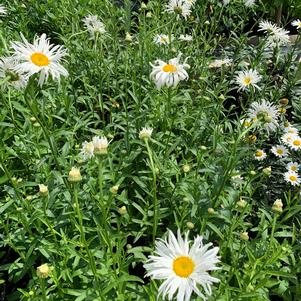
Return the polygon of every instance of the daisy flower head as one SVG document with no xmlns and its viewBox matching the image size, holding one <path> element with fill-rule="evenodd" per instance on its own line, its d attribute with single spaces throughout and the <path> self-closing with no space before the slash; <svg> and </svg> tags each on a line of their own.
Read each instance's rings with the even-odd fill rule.
<svg viewBox="0 0 301 301">
<path fill-rule="evenodd" d="M 193 39 L 192 35 L 187 34 L 183 35 L 185 34 L 181 34 L 179 37 L 179 38 L 180 41 L 184 41 L 189 42 L 193 40 Z"/>
<path fill-rule="evenodd" d="M 184 19 L 188 19 L 187 18 L 191 13 L 191 4 L 190 4 L 185 0 L 169 0 L 169 2 L 166 6 L 166 12 L 173 14 L 176 14 L 176 17 L 178 21 L 181 15 Z"/>
<path fill-rule="evenodd" d="M 299 186 L 300 184 L 300 179 L 299 175 L 295 172 L 291 171 L 289 171 L 285 173 L 284 176 L 285 181 L 286 181 L 292 185 L 295 186 Z"/>
<path fill-rule="evenodd" d="M 275 24 L 269 21 L 262 21 L 259 23 L 259 27 L 258 31 L 263 31 L 267 33 L 271 33 L 272 34 L 278 31 L 279 29 L 279 27 Z"/>
<path fill-rule="evenodd" d="M 261 78 L 262 78 L 256 70 L 251 69 L 249 70 L 243 71 L 239 71 L 236 77 L 236 82 L 239 86 L 239 90 L 246 90 L 250 88 L 252 85 L 252 87 L 260 89 L 257 83 L 260 82 Z"/>
<path fill-rule="evenodd" d="M 284 130 L 286 133 L 295 134 L 293 135 L 298 135 L 298 131 L 299 133 L 298 129 L 292 126 L 288 126 L 290 127 L 285 127 Z"/>
<path fill-rule="evenodd" d="M 257 150 L 254 155 L 255 159 L 259 161 L 263 160 L 267 157 L 266 153 L 262 150 Z"/>
<path fill-rule="evenodd" d="M 21 35 L 23 42 L 13 42 L 11 46 L 13 48 L 14 52 L 13 56 L 16 61 L 18 61 L 14 69 L 16 72 L 25 74 L 29 77 L 35 74 L 40 73 L 40 74 L 38 83 L 41 87 L 48 78 L 50 74 L 54 80 L 59 80 L 61 75 L 64 76 L 68 76 L 68 71 L 59 63 L 62 58 L 66 55 L 66 50 L 62 46 L 50 44 L 49 40 L 45 34 L 43 34 L 39 37 L 35 38 L 33 44 L 29 43 L 21 33 Z"/>
<path fill-rule="evenodd" d="M 98 18 L 97 16 L 93 15 L 87 15 L 83 20 L 84 24 L 86 28 L 90 34 L 92 38 L 95 38 L 97 34 L 98 34 L 102 35 L 106 33 L 105 26 Z"/>
<path fill-rule="evenodd" d="M 287 144 L 288 144 L 288 145 L 291 149 L 296 151 L 301 149 L 301 137 L 298 135 L 296 135 L 292 134 L 292 136 L 290 140 L 289 140 Z"/>
<path fill-rule="evenodd" d="M 7 10 L 4 5 L 1 5 L 0 3 L 0 16 L 8 15 L 7 14 Z"/>
<path fill-rule="evenodd" d="M 287 150 L 284 146 L 280 145 L 276 145 L 278 146 L 273 146 L 271 149 L 271 151 L 275 156 L 279 158 L 283 158 L 287 156 L 288 154 Z"/>
<path fill-rule="evenodd" d="M 284 144 L 289 145 L 290 142 L 292 141 L 294 134 L 290 133 L 286 133 L 282 135 L 281 140 Z"/>
<path fill-rule="evenodd" d="M 300 165 L 296 162 L 290 162 L 288 163 L 287 163 L 286 167 L 287 171 L 296 172 L 297 172 L 300 167 Z"/>
<path fill-rule="evenodd" d="M 188 238 L 188 231 L 183 239 L 179 229 L 177 233 L 177 239 L 170 229 L 166 240 L 160 239 L 156 241 L 156 245 L 155 256 L 149 256 L 149 261 L 143 266 L 147 271 L 146 275 L 154 279 L 164 280 L 159 289 L 159 297 L 162 293 L 163 298 L 168 297 L 168 300 L 173 300 L 173 296 L 177 291 L 177 301 L 189 301 L 191 297 L 192 292 L 194 292 L 203 299 L 206 300 L 206 295 L 211 295 L 211 284 L 216 283 L 220 280 L 209 275 L 208 271 L 220 269 L 215 265 L 220 262 L 218 255 L 219 247 L 210 248 L 213 243 L 203 244 L 203 239 L 200 235 L 195 238 L 191 247 Z M 199 286 L 202 286 L 204 293 L 201 291 Z"/>
<path fill-rule="evenodd" d="M 150 75 L 150 76 L 155 82 L 158 89 L 165 85 L 168 87 L 172 87 L 170 86 L 176 87 L 181 80 L 187 80 L 189 77 L 187 72 L 185 69 L 191 68 L 190 67 L 186 62 L 187 59 L 185 59 L 183 64 L 179 63 L 181 56 L 179 53 L 178 57 L 171 59 L 167 63 L 161 60 L 156 60 L 155 65 L 151 64 L 151 65 L 153 69 Z"/>
<path fill-rule="evenodd" d="M 11 57 L 4 57 L 0 58 L 0 79 L 3 79 L 8 78 L 8 80 L 4 81 L 3 86 L 6 87 L 12 87 L 18 90 L 25 88 L 28 82 L 28 79 L 24 74 L 16 72 L 14 69 L 16 65 L 16 61 Z"/>
<path fill-rule="evenodd" d="M 213 61 L 210 63 L 209 63 L 208 67 L 214 69 L 221 68 L 223 66 L 227 67 L 231 66 L 232 62 L 232 60 L 227 58 L 223 59 L 217 59 Z"/>
<path fill-rule="evenodd" d="M 274 47 L 283 45 L 287 45 L 290 41 L 289 32 L 282 28 L 278 28 L 278 30 L 269 35 L 267 39 L 267 46 L 270 47 Z"/>
<path fill-rule="evenodd" d="M 297 27 L 297 29 L 301 29 L 301 20 L 299 19 L 295 20 L 290 24 L 293 26 Z"/>
<path fill-rule="evenodd" d="M 94 155 L 94 144 L 92 140 L 92 142 L 88 142 L 86 141 L 82 144 L 82 148 L 80 153 L 84 160 L 86 160 L 92 158 Z"/>
<path fill-rule="evenodd" d="M 247 7 L 251 7 L 255 5 L 256 0 L 244 0 L 244 5 Z"/>
<path fill-rule="evenodd" d="M 143 127 L 139 133 L 139 139 L 143 140 L 145 139 L 149 139 L 151 137 L 153 130 L 152 128 Z"/>
<path fill-rule="evenodd" d="M 174 39 L 174 37 L 172 34 L 169 38 L 169 36 L 165 34 L 157 34 L 154 38 L 154 43 L 160 45 L 167 45 L 171 43 Z"/>
<path fill-rule="evenodd" d="M 279 113 L 277 107 L 271 103 L 267 101 L 264 100 L 260 102 L 262 103 L 257 102 L 253 102 L 250 107 L 248 111 L 248 117 L 254 121 L 258 122 L 259 127 L 263 127 L 268 133 L 276 130 L 278 126 Z"/>
<path fill-rule="evenodd" d="M 93 146 L 93 153 L 97 155 L 107 154 L 108 145 L 109 143 L 106 137 L 102 137 L 94 136 L 92 140 Z"/>
</svg>

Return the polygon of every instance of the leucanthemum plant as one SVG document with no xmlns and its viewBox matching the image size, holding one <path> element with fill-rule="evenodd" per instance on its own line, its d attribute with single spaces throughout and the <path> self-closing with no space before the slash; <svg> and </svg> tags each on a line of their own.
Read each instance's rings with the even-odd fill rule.
<svg viewBox="0 0 301 301">
<path fill-rule="evenodd" d="M 53 79 L 59 81 L 61 76 L 68 76 L 68 71 L 59 63 L 65 55 L 66 57 L 67 51 L 63 47 L 58 45 L 50 44 L 49 39 L 46 35 L 47 34 L 43 34 L 39 37 L 35 38 L 33 44 L 29 43 L 23 35 L 21 35 L 23 42 L 19 42 L 17 41 L 12 43 L 11 46 L 13 50 L 13 57 L 17 62 L 14 70 L 19 73 L 24 74 L 29 77 L 35 74 L 39 74 L 38 83 L 41 87 L 51 74 Z"/>
<path fill-rule="evenodd" d="M 213 243 L 203 244 L 203 237 L 196 236 L 191 247 L 188 238 L 188 231 L 185 235 L 183 240 L 179 229 L 177 232 L 177 239 L 169 229 L 167 239 L 157 239 L 156 244 L 155 255 L 149 256 L 149 261 L 143 266 L 147 271 L 146 276 L 149 276 L 153 279 L 164 280 L 159 289 L 159 295 L 162 294 L 163 298 L 167 297 L 168 300 L 172 300 L 174 295 L 176 294 L 177 301 L 189 301 L 193 291 L 204 300 L 206 300 L 206 295 L 211 295 L 212 291 L 211 286 L 215 283 L 220 282 L 217 278 L 210 276 L 208 272 L 220 269 L 217 265 L 221 259 L 217 256 L 219 249 L 218 247 L 211 248 Z M 204 293 L 200 290 L 199 286 L 203 287 Z"/>
<path fill-rule="evenodd" d="M 171 59 L 167 63 L 161 60 L 156 60 L 154 64 L 150 63 L 153 69 L 150 75 L 151 78 L 155 81 L 157 88 L 161 89 L 160 88 L 165 85 L 168 87 L 176 87 L 181 80 L 187 80 L 189 77 L 186 69 L 189 69 L 190 67 L 186 62 L 186 58 L 182 64 L 180 64 L 181 53 L 178 57 Z"/>
</svg>

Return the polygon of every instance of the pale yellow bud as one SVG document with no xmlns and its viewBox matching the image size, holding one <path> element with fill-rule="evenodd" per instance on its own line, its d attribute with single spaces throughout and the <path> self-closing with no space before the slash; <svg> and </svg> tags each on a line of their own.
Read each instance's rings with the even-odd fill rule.
<svg viewBox="0 0 301 301">
<path fill-rule="evenodd" d="M 126 206 L 123 206 L 119 208 L 118 211 L 120 215 L 125 215 L 127 212 Z"/>
<path fill-rule="evenodd" d="M 243 198 L 239 198 L 241 199 L 237 202 L 237 205 L 241 208 L 245 208 L 247 204 L 247 203 Z"/>
<path fill-rule="evenodd" d="M 188 229 L 193 229 L 194 228 L 194 224 L 191 222 L 187 222 L 186 225 Z"/>
<path fill-rule="evenodd" d="M 47 186 L 43 184 L 39 184 L 39 192 L 42 197 L 47 197 L 49 193 L 48 188 Z"/>
<path fill-rule="evenodd" d="M 272 170 L 271 166 L 269 166 L 263 169 L 263 173 L 268 176 L 270 176 L 272 171 Z"/>
<path fill-rule="evenodd" d="M 249 237 L 248 232 L 241 232 L 240 234 L 240 238 L 245 241 L 248 241 L 249 239 Z"/>
<path fill-rule="evenodd" d="M 117 185 L 115 185 L 110 188 L 110 192 L 113 194 L 117 194 L 118 192 L 119 186 Z"/>
<path fill-rule="evenodd" d="M 51 268 L 47 265 L 49 264 L 44 264 L 40 266 L 37 269 L 37 276 L 40 278 L 47 278 L 49 275 L 51 271 Z"/>
<path fill-rule="evenodd" d="M 182 166 L 182 169 L 184 173 L 188 173 L 190 170 L 190 166 L 187 164 L 186 164 Z"/>
<path fill-rule="evenodd" d="M 212 208 L 208 208 L 208 210 L 207 210 L 209 214 L 214 214 L 215 212 L 216 211 Z"/>
<path fill-rule="evenodd" d="M 82 179 L 80 171 L 78 168 L 72 167 L 69 173 L 68 180 L 69 181 L 74 183 L 76 182 L 80 182 Z"/>
<path fill-rule="evenodd" d="M 272 210 L 273 211 L 276 213 L 280 213 L 279 214 L 283 212 L 283 204 L 281 199 L 275 199 L 277 200 L 273 203 Z"/>
</svg>

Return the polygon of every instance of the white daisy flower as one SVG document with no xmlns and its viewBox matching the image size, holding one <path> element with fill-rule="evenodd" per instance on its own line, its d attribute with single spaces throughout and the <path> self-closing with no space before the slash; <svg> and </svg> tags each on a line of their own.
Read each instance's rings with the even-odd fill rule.
<svg viewBox="0 0 301 301">
<path fill-rule="evenodd" d="M 258 126 L 264 128 L 268 131 L 266 132 L 274 131 L 276 130 L 278 126 L 278 122 L 279 114 L 277 107 L 275 106 L 271 103 L 267 101 L 263 100 L 261 103 L 257 102 L 253 102 L 250 107 L 248 111 L 248 117 L 252 119 L 253 121 L 257 121 Z"/>
<path fill-rule="evenodd" d="M 290 171 L 289 171 L 284 174 L 284 178 L 286 181 L 294 186 L 299 186 L 301 181 L 300 180 L 299 176 L 296 172 Z"/>
<path fill-rule="evenodd" d="M 262 150 L 257 150 L 254 155 L 254 156 L 256 160 L 260 161 L 266 158 L 267 157 L 266 153 Z"/>
<path fill-rule="evenodd" d="M 291 133 L 286 133 L 282 135 L 281 140 L 284 144 L 289 145 L 289 144 L 292 140 L 295 135 Z"/>
<path fill-rule="evenodd" d="M 197 0 L 185 0 L 185 2 L 186 2 L 190 5 L 192 6 L 195 5 L 195 4 Z"/>
<path fill-rule="evenodd" d="M 189 78 L 188 74 L 185 69 L 187 69 L 191 67 L 189 65 L 185 63 L 187 59 L 185 60 L 183 64 L 180 64 L 179 62 L 181 55 L 180 53 L 177 58 L 170 59 L 167 63 L 161 60 L 156 60 L 155 65 L 151 64 L 150 64 L 153 68 L 152 72 L 151 72 L 150 76 L 156 83 L 157 88 L 161 88 L 164 84 L 168 87 L 172 87 L 170 86 L 176 87 L 178 83 L 182 80 L 186 80 Z"/>
<path fill-rule="evenodd" d="M 154 38 L 154 43 L 158 44 L 159 45 L 167 45 L 171 43 L 174 39 L 174 37 L 172 34 L 169 38 L 169 36 L 165 34 L 157 34 Z"/>
<path fill-rule="evenodd" d="M 272 34 L 269 35 L 267 39 L 267 46 L 272 47 L 284 45 L 288 44 L 290 42 L 289 31 L 287 31 L 281 28 L 280 27 L 277 31 Z"/>
<path fill-rule="evenodd" d="M 267 33 L 271 33 L 273 34 L 279 30 L 279 27 L 275 24 L 269 21 L 261 21 L 259 24 L 259 30 L 257 31 L 263 31 Z"/>
<path fill-rule="evenodd" d="M 287 143 L 290 148 L 294 150 L 300 150 L 301 148 L 301 137 L 300 137 L 297 135 L 292 134 L 292 135 L 291 139 Z"/>
<path fill-rule="evenodd" d="M 289 162 L 288 164 L 287 162 L 286 168 L 288 171 L 297 172 L 300 167 L 300 165 L 296 162 Z"/>
<path fill-rule="evenodd" d="M 195 238 L 191 247 L 188 238 L 188 231 L 183 239 L 179 230 L 177 231 L 177 239 L 169 229 L 167 240 L 160 239 L 156 241 L 156 256 L 149 256 L 149 261 L 143 266 L 147 271 L 146 276 L 150 276 L 154 279 L 164 280 L 159 289 L 159 297 L 162 293 L 164 299 L 167 295 L 168 300 L 172 300 L 175 293 L 177 292 L 177 301 L 189 301 L 191 297 L 192 292 L 194 292 L 203 299 L 206 300 L 206 295 L 211 295 L 211 284 L 216 283 L 220 280 L 209 275 L 208 271 L 220 269 L 215 265 L 221 261 L 217 255 L 220 248 L 216 247 L 209 249 L 213 243 L 203 244 L 201 235 Z M 204 293 L 201 292 L 199 285 L 203 287 Z"/>
<path fill-rule="evenodd" d="M 186 19 L 191 13 L 191 4 L 184 0 L 169 0 L 169 2 L 166 6 L 166 11 L 169 13 L 174 13 L 177 15 L 177 19 L 179 19 L 181 15 L 182 16 Z"/>
<path fill-rule="evenodd" d="M 97 16 L 93 15 L 87 15 L 83 20 L 84 24 L 93 39 L 98 34 L 102 35 L 106 33 L 105 26 L 98 18 Z"/>
<path fill-rule="evenodd" d="M 82 156 L 84 160 L 86 160 L 92 158 L 94 155 L 94 143 L 92 142 L 88 142 L 86 141 L 82 144 L 82 148 L 80 153 Z"/>
<path fill-rule="evenodd" d="M 251 7 L 255 5 L 256 0 L 244 0 L 244 5 L 247 7 Z"/>
<path fill-rule="evenodd" d="M 217 68 L 221 68 L 223 66 L 227 67 L 231 66 L 232 63 L 232 59 L 224 58 L 226 59 L 217 59 L 211 62 L 208 66 L 210 68 L 216 69 Z"/>
<path fill-rule="evenodd" d="M 243 71 L 239 71 L 237 76 L 236 77 L 236 83 L 240 86 L 239 89 L 245 90 L 250 88 L 250 86 L 260 89 L 257 83 L 260 82 L 261 78 L 262 78 L 256 70 L 250 69 L 251 70 Z"/>
<path fill-rule="evenodd" d="M 151 137 L 153 130 L 152 128 L 143 127 L 141 131 L 139 133 L 139 139 L 143 140 L 144 139 L 149 139 Z"/>
<path fill-rule="evenodd" d="M 285 127 L 284 130 L 287 134 L 288 133 L 298 135 L 298 131 L 299 132 L 297 128 L 291 126 L 289 127 Z"/>
<path fill-rule="evenodd" d="M 182 41 L 187 41 L 188 42 L 193 40 L 193 39 L 192 35 L 187 34 L 183 35 L 185 34 L 181 34 L 179 37 L 179 40 Z"/>
<path fill-rule="evenodd" d="M 7 10 L 4 5 L 0 5 L 0 16 L 8 15 L 7 14 Z"/>
<path fill-rule="evenodd" d="M 54 80 L 59 80 L 61 75 L 68 76 L 68 72 L 59 62 L 66 54 L 66 50 L 61 46 L 50 44 L 49 39 L 47 39 L 46 34 L 42 34 L 41 36 L 35 39 L 33 44 L 28 42 L 23 35 L 21 35 L 23 42 L 13 42 L 12 47 L 14 51 L 13 57 L 19 62 L 14 69 L 19 73 L 26 73 L 28 77 L 32 76 L 33 74 L 40 73 L 38 84 L 42 86 L 44 82 L 48 79 L 49 73 Z"/>
<path fill-rule="evenodd" d="M 293 26 L 297 27 L 297 29 L 301 29 L 301 20 L 299 19 L 295 20 L 290 24 Z"/>
<path fill-rule="evenodd" d="M 94 150 L 94 154 L 98 154 L 99 155 L 103 154 L 107 154 L 108 145 L 109 143 L 106 137 L 102 137 L 94 136 L 92 140 Z"/>
<path fill-rule="evenodd" d="M 276 157 L 283 158 L 287 156 L 288 155 L 288 151 L 287 150 L 284 146 L 280 145 L 276 145 L 278 146 L 273 146 L 271 149 L 271 151 Z"/>
<path fill-rule="evenodd" d="M 0 79 L 3 79 L 9 77 L 9 79 L 3 83 L 4 88 L 5 87 L 10 87 L 10 86 L 18 90 L 25 88 L 28 82 L 28 78 L 23 74 L 15 71 L 16 61 L 11 57 L 3 57 L 1 58 L 0 59 Z"/>
</svg>

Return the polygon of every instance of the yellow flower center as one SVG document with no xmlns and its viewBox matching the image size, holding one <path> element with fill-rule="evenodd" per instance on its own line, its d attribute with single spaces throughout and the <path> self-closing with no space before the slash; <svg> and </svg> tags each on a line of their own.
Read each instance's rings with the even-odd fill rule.
<svg viewBox="0 0 301 301">
<path fill-rule="evenodd" d="M 185 256 L 181 256 L 177 258 L 176 258 L 173 263 L 173 269 L 176 275 L 180 277 L 186 278 L 192 274 L 194 270 L 195 266 L 194 262 L 193 261 L 190 257 Z"/>
<path fill-rule="evenodd" d="M 243 81 L 245 85 L 250 85 L 251 81 L 252 80 L 250 76 L 246 76 L 248 77 L 245 77 Z"/>
<path fill-rule="evenodd" d="M 277 151 L 277 154 L 282 155 L 283 154 L 283 150 L 281 149 L 277 149 L 276 153 Z"/>
<path fill-rule="evenodd" d="M 293 182 L 295 182 L 297 179 L 297 177 L 293 175 L 291 175 L 290 177 L 289 175 L 289 179 Z"/>
<path fill-rule="evenodd" d="M 301 141 L 299 140 L 294 140 L 293 143 L 293 145 L 298 146 L 300 146 L 301 145 Z"/>
<path fill-rule="evenodd" d="M 31 59 L 32 63 L 36 65 L 37 66 L 41 67 L 48 66 L 50 63 L 50 61 L 48 57 L 42 53 L 36 52 L 31 55 Z"/>
<path fill-rule="evenodd" d="M 167 64 L 163 67 L 163 71 L 166 72 L 170 72 L 172 73 L 177 71 L 177 67 L 175 65 L 171 64 Z"/>
<path fill-rule="evenodd" d="M 263 154 L 263 152 L 261 151 L 256 151 L 255 156 L 257 157 L 261 157 Z"/>
<path fill-rule="evenodd" d="M 289 168 L 293 171 L 296 171 L 297 169 L 297 167 L 295 166 L 291 166 L 291 168 Z"/>
</svg>

